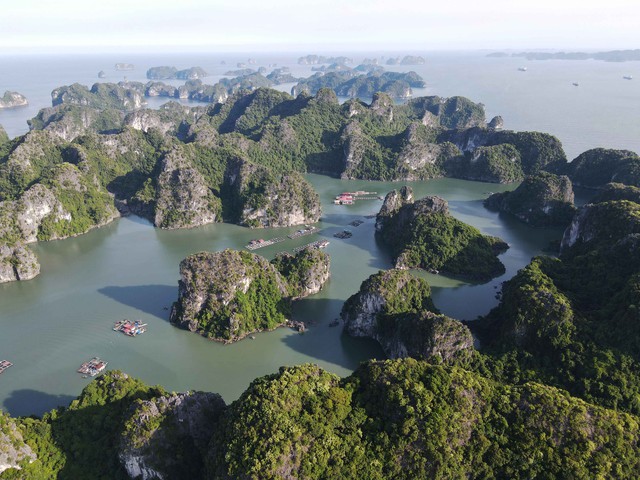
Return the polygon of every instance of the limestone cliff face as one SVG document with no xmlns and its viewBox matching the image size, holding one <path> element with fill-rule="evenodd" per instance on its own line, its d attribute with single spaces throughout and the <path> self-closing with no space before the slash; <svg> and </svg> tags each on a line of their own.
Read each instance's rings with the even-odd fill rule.
<svg viewBox="0 0 640 480">
<path fill-rule="evenodd" d="M 412 188 L 408 186 L 404 186 L 399 190 L 393 190 L 386 195 L 382 206 L 376 217 L 375 229 L 379 232 L 383 229 L 386 219 L 398 212 L 402 206 L 413 203 L 414 200 Z"/>
<path fill-rule="evenodd" d="M 565 231 L 561 244 L 562 251 L 583 247 L 589 249 L 599 248 L 609 249 L 619 246 L 624 247 L 628 245 L 636 244 L 640 233 L 640 204 L 626 200 L 620 200 L 586 205 L 580 208 Z"/>
<path fill-rule="evenodd" d="M 567 176 L 557 176 L 546 172 L 542 172 L 537 175 L 527 177 L 516 190 L 511 192 L 497 193 L 485 200 L 485 207 L 492 209 L 510 213 L 522 221 L 536 226 L 557 225 L 568 225 L 576 210 L 573 204 L 574 197 L 571 182 Z"/>
<path fill-rule="evenodd" d="M 7 109 L 19 107 L 28 105 L 28 101 L 25 96 L 17 92 L 5 91 L 4 95 L 0 99 L 0 109 Z"/>
<path fill-rule="evenodd" d="M 181 129 L 184 124 L 184 129 L 187 130 L 188 125 L 196 120 L 202 113 L 200 109 L 187 107 L 172 101 L 163 105 L 158 109 L 141 109 L 127 114 L 124 120 L 124 125 L 146 132 L 154 129 L 160 132 L 164 135 L 175 135 L 182 138 Z"/>
<path fill-rule="evenodd" d="M 321 214 L 321 207 L 318 195 L 313 188 L 300 174 L 292 173 L 285 175 L 274 175 L 263 167 L 253 164 L 241 159 L 236 159 L 228 164 L 225 176 L 225 188 L 228 193 L 228 198 L 222 200 L 228 202 L 228 209 L 231 213 L 231 220 L 250 227 L 278 227 L 300 225 L 317 222 Z"/>
<path fill-rule="evenodd" d="M 368 140 L 365 136 L 357 120 L 353 120 L 347 124 L 343 131 L 341 138 L 343 145 L 343 161 L 344 167 L 340 178 L 347 179 L 352 178 L 352 173 L 360 164 L 364 158 L 367 146 Z"/>
<path fill-rule="evenodd" d="M 24 442 L 23 438 L 14 421 L 7 415 L 0 412 L 0 473 L 10 468 L 21 470 L 20 463 L 25 462 L 31 463 L 36 460 L 36 455 L 31 448 Z"/>
<path fill-rule="evenodd" d="M 408 357 L 428 359 L 436 355 L 446 362 L 464 355 L 469 355 L 473 348 L 473 339 L 468 329 L 458 321 L 436 314 L 430 299 L 430 289 L 424 280 L 413 277 L 407 271 L 391 270 L 373 275 L 361 285 L 360 291 L 346 301 L 341 312 L 345 333 L 353 336 L 373 338 L 378 341 L 389 358 L 401 358 Z"/>
<path fill-rule="evenodd" d="M 28 248 L 23 245 L 16 245 L 10 246 L 3 243 L 0 247 L 0 283 L 29 280 L 37 276 L 40 272 L 40 267 L 36 255 Z"/>
<path fill-rule="evenodd" d="M 324 252 L 301 252 L 294 256 L 286 255 L 277 257 L 271 263 L 262 257 L 243 251 L 228 250 L 212 253 L 204 252 L 189 256 L 180 263 L 179 299 L 173 304 L 170 319 L 173 324 L 201 334 L 215 340 L 227 343 L 239 340 L 254 332 L 273 329 L 289 323 L 289 301 L 317 292 L 329 277 L 329 260 Z"/>
<path fill-rule="evenodd" d="M 45 130 L 52 133 L 63 140 L 69 142 L 89 132 L 100 132 L 117 130 L 121 128 L 124 115 L 122 111 L 115 109 L 101 109 L 72 104 L 61 104 L 54 107 L 44 108 L 40 110 L 36 116 L 27 122 L 32 130 Z"/>
<path fill-rule="evenodd" d="M 49 163 L 49 157 L 58 155 L 63 143 L 62 139 L 51 132 L 41 131 L 31 131 L 22 137 L 15 147 L 6 158 L 6 162 L 2 167 L 6 172 L 8 177 L 15 179 L 16 182 L 21 182 L 24 188 L 31 182 L 36 179 L 40 172 L 41 165 Z"/>
<path fill-rule="evenodd" d="M 400 230 L 404 229 L 419 216 L 434 213 L 449 214 L 447 201 L 437 196 L 428 196 L 418 200 L 414 201 L 413 193 L 411 187 L 403 186 L 399 192 L 395 190 L 388 193 L 379 212 L 376 217 L 376 231 L 382 232 L 392 216 L 395 228 Z M 410 204 L 411 208 L 402 208 Z"/>
<path fill-rule="evenodd" d="M 171 313 L 171 322 L 181 327 L 194 331 L 206 329 L 210 318 L 215 314 L 220 314 L 220 321 L 225 323 L 222 327 L 215 329 L 216 335 L 219 330 L 228 332 L 228 340 L 238 340 L 251 332 L 242 328 L 241 306 L 237 302 L 237 294 L 246 295 L 255 280 L 264 274 L 266 280 L 272 286 L 273 292 L 278 301 L 287 296 L 288 286 L 281 274 L 265 259 L 257 255 L 227 249 L 221 252 L 211 253 L 204 252 L 189 256 L 180 263 L 179 300 L 173 305 Z M 219 335 L 213 338 L 225 338 Z"/>
<path fill-rule="evenodd" d="M 294 300 L 318 293 L 329 279 L 330 275 L 330 256 L 323 251 L 318 249 L 307 249 L 295 255 L 286 253 L 280 255 L 271 262 L 285 278 L 290 286 L 290 294 Z"/>
<path fill-rule="evenodd" d="M 226 406 L 219 394 L 196 392 L 189 392 L 170 395 L 134 403 L 126 421 L 118 455 L 120 462 L 131 478 L 151 479 L 200 478 L 204 468 L 204 458 L 218 418 Z"/>
<path fill-rule="evenodd" d="M 185 148 L 177 146 L 166 154 L 161 163 L 161 172 L 157 180 L 155 215 L 154 222 L 156 226 L 169 229 L 191 227 L 202 225 L 215 222 L 218 216 L 219 209 L 216 199 L 210 190 L 204 178 L 188 159 Z"/>
<path fill-rule="evenodd" d="M 96 83 L 89 89 L 85 86 L 77 83 L 67 86 L 62 86 L 54 89 L 51 94 L 53 107 L 63 104 L 69 104 L 85 106 L 102 109 L 107 108 L 113 108 L 121 110 L 134 110 L 140 108 L 146 104 L 144 97 L 144 85 L 137 82 L 119 82 L 118 84 L 112 83 Z"/>
</svg>

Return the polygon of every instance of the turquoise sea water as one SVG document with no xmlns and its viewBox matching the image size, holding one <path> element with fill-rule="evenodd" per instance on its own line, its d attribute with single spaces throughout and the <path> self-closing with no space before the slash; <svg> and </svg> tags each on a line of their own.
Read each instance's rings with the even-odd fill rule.
<svg viewBox="0 0 640 480">
<path fill-rule="evenodd" d="M 243 247 L 251 238 L 280 236 L 297 228 L 257 231 L 221 223 L 188 230 L 161 232 L 137 217 L 124 218 L 80 237 L 33 245 L 42 265 L 42 274 L 32 281 L 0 285 L 0 357 L 16 364 L 0 376 L 0 405 L 15 415 L 39 413 L 74 398 L 88 381 L 75 372 L 80 363 L 96 355 L 108 361 L 110 367 L 124 370 L 152 384 L 161 384 L 171 390 L 197 389 L 220 392 L 228 402 L 236 398 L 255 377 L 276 371 L 279 366 L 312 361 L 340 375 L 348 375 L 362 360 L 383 356 L 376 343 L 347 337 L 328 325 L 338 314 L 344 300 L 357 291 L 366 276 L 390 266 L 390 257 L 373 235 L 373 219 L 363 219 L 379 209 L 380 201 L 364 201 L 353 206 L 334 206 L 330 200 L 343 190 L 373 190 L 383 195 L 402 184 L 338 180 L 316 175 L 308 176 L 323 200 L 323 215 L 319 234 L 282 243 L 256 251 L 270 259 L 278 252 L 321 238 L 332 241 L 327 249 L 332 258 L 331 279 L 321 294 L 302 300 L 294 306 L 294 318 L 309 323 L 309 331 L 302 336 L 288 329 L 278 329 L 232 345 L 220 345 L 168 324 L 168 309 L 177 296 L 178 264 L 186 255 L 199 251 Z M 485 104 L 489 116 L 500 113 L 509 128 L 547 131 L 559 135 L 571 157 L 589 147 L 605 146 L 640 150 L 640 125 L 634 119 L 638 96 L 635 82 L 622 81 L 622 74 L 633 73 L 638 64 L 607 64 L 600 62 L 528 62 L 528 72 L 517 72 L 522 59 L 488 59 L 478 55 L 427 55 L 428 65 L 413 68 L 425 77 L 429 88 L 415 94 L 464 95 Z M 484 209 L 481 202 L 489 193 L 512 187 L 449 179 L 412 183 L 417 197 L 433 193 L 448 200 L 453 215 L 489 234 L 501 237 L 512 246 L 501 258 L 507 269 L 506 274 L 484 285 L 472 285 L 438 275 L 423 274 L 433 286 L 434 303 L 445 313 L 459 319 L 473 319 L 488 312 L 497 302 L 495 295 L 498 287 L 562 232 L 552 229 L 535 229 Z M 78 81 L 89 85 L 97 80 L 97 71 L 106 70 L 110 80 L 142 80 L 147 67 L 164 64 L 186 67 L 198 64 L 218 76 L 248 57 L 215 54 L 187 57 L 5 57 L 0 72 L 0 90 L 18 90 L 31 99 L 30 107 L 0 112 L 0 121 L 12 137 L 26 131 L 25 120 L 50 103 L 49 91 L 56 86 Z M 124 318 L 140 318 L 150 325 L 147 333 L 135 339 L 111 331 L 112 322 Z M 294 74 L 309 74 L 310 68 L 296 65 L 295 57 L 255 57 L 259 66 L 274 63 L 290 66 Z M 113 63 L 130 62 L 137 65 L 134 72 L 114 72 Z M 351 239 L 337 240 L 331 235 L 347 227 L 355 233 Z M 347 226 L 354 219 L 366 220 L 360 227 Z M 571 81 L 580 81 L 580 87 L 571 87 Z"/>
</svg>

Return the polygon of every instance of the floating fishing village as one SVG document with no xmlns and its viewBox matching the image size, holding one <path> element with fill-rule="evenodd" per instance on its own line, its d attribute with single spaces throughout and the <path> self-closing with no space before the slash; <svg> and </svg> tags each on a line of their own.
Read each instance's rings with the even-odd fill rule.
<svg viewBox="0 0 640 480">
<path fill-rule="evenodd" d="M 105 370 L 108 362 L 102 360 L 98 357 L 95 357 L 88 361 L 89 362 L 84 362 L 77 371 L 77 372 L 82 374 L 86 376 L 94 377 Z"/>
<path fill-rule="evenodd" d="M 126 320 L 116 321 L 112 330 L 117 331 L 132 337 L 145 333 L 147 325 L 142 323 L 138 320 L 132 321 L 125 319 Z"/>
<path fill-rule="evenodd" d="M 350 205 L 354 204 L 356 200 L 384 200 L 383 196 L 378 196 L 377 192 L 358 191 L 354 192 L 344 192 L 336 196 L 333 203 L 337 205 Z"/>
<path fill-rule="evenodd" d="M 2 360 L 1 362 L 0 360 L 0 374 L 2 373 L 13 365 L 12 363 L 6 360 Z"/>
</svg>

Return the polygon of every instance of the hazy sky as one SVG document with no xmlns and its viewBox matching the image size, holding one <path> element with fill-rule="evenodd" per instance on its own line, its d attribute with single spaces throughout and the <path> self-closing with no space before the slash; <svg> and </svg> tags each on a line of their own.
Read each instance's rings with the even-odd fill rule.
<svg viewBox="0 0 640 480">
<path fill-rule="evenodd" d="M 215 46 L 239 49 L 262 49 L 305 50 L 311 46 L 322 51 L 381 49 L 391 50 L 410 49 L 415 50 L 533 48 L 587 49 L 640 48 L 640 0 L 382 0 L 237 0 L 233 1 L 179 0 L 83 0 L 4 0 L 0 24 L 0 49 L 4 52 L 23 48 L 52 49 L 63 46 L 78 48 L 113 47 L 165 47 Z"/>
</svg>

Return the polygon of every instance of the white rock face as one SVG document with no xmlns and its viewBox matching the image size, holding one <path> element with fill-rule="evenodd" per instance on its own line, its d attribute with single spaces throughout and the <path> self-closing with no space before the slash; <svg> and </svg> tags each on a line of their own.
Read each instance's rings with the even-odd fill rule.
<svg viewBox="0 0 640 480">
<path fill-rule="evenodd" d="M 144 456 L 121 454 L 120 456 L 120 460 L 130 478 L 135 479 L 149 480 L 152 479 L 164 480 L 165 477 L 159 472 L 146 465 Z"/>
<path fill-rule="evenodd" d="M 5 422 L 1 431 L 0 429 L 0 473 L 8 469 L 12 468 L 20 470 L 19 463 L 25 460 L 32 462 L 37 458 L 35 454 L 29 446 L 25 444 L 22 435 L 11 418 L 5 417 L 0 411 L 0 416 L 4 417 L 2 421 Z"/>
</svg>

